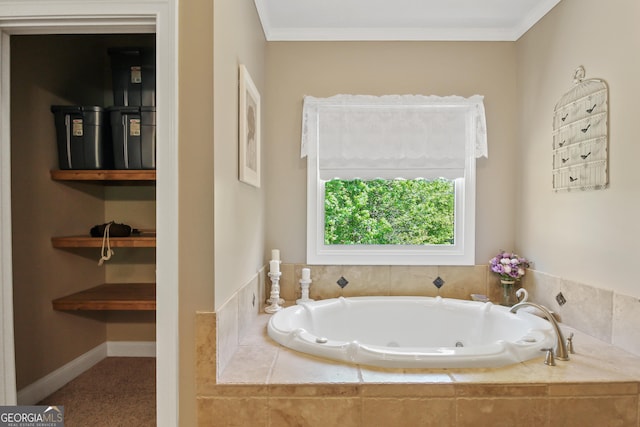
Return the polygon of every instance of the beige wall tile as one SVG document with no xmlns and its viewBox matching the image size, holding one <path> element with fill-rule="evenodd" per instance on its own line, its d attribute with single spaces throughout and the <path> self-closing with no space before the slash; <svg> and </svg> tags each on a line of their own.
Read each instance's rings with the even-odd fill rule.
<svg viewBox="0 0 640 427">
<path fill-rule="evenodd" d="M 608 290 L 601 289 L 568 280 L 562 280 L 561 285 L 561 290 L 567 302 L 563 306 L 556 308 L 562 319 L 562 322 L 572 326 L 592 336 L 611 343 L 612 331 L 613 301 L 613 292 Z"/>
<path fill-rule="evenodd" d="M 218 381 L 221 383 L 238 383 L 261 384 L 266 384 L 270 372 L 278 352 L 277 348 L 273 346 L 239 346 L 233 357 L 227 366 L 225 370 L 220 373 Z"/>
<path fill-rule="evenodd" d="M 411 397 L 415 398 L 432 397 L 455 397 L 455 388 L 453 384 L 367 384 L 362 386 L 362 396 L 365 397 L 407 398 Z"/>
<path fill-rule="evenodd" d="M 304 384 L 288 385 L 282 385 L 274 384 L 270 386 L 270 395 L 273 397 L 357 397 L 360 393 L 360 385 L 346 385 L 336 384 L 328 385 L 318 384 L 308 385 Z"/>
<path fill-rule="evenodd" d="M 214 386 L 216 382 L 216 314 L 212 312 L 196 312 L 196 373 L 198 393 L 199 393 Z"/>
<path fill-rule="evenodd" d="M 529 398 L 474 398 L 470 399 L 464 398 L 457 399 L 457 426 L 462 427 L 466 426 L 475 427 L 494 427 L 498 426 L 517 427 L 546 426 L 548 417 L 548 401 L 543 398 Z M 555 426 L 577 426 L 580 424 L 551 424 Z"/>
<path fill-rule="evenodd" d="M 434 297 L 438 295 L 438 288 L 432 283 L 438 275 L 438 266 L 390 266 L 390 276 L 389 295 L 410 296 L 425 296 Z"/>
<path fill-rule="evenodd" d="M 482 264 L 475 266 L 442 266 L 438 267 L 438 275 L 443 279 L 445 283 L 437 293 L 444 298 L 454 298 L 468 300 L 470 299 L 470 294 L 475 293 L 483 294 L 486 292 L 487 274 L 488 268 Z"/>
<path fill-rule="evenodd" d="M 543 364 L 543 359 L 536 359 L 535 362 L 521 363 L 514 364 L 499 368 L 464 368 L 451 370 L 450 375 L 456 383 L 508 383 L 540 383 L 542 378 L 540 373 L 532 369 L 530 365 L 545 367 L 548 371 L 550 368 Z"/>
<path fill-rule="evenodd" d="M 557 311 L 559 306 L 555 299 L 556 295 L 561 291 L 561 280 L 557 277 L 549 275 L 533 269 L 527 269 L 527 273 L 522 280 L 522 286 L 529 292 L 529 300 L 542 305 L 553 311 Z"/>
<path fill-rule="evenodd" d="M 444 384 L 452 382 L 452 380 L 448 373 L 443 369 L 389 369 L 365 366 L 360 366 L 360 371 L 363 383 L 406 384 L 414 383 L 427 384 Z"/>
<path fill-rule="evenodd" d="M 636 325 L 640 325 L 640 299 L 624 295 L 614 294 L 613 303 L 612 334 L 612 343 L 617 346 L 626 350 L 636 355 L 640 355 L 640 328 Z"/>
<path fill-rule="evenodd" d="M 343 266 L 340 270 L 341 274 L 334 279 L 334 283 L 342 276 L 349 281 L 348 285 L 341 291 L 345 297 L 354 296 L 381 296 L 388 295 L 389 289 L 389 278 L 390 266 Z"/>
<path fill-rule="evenodd" d="M 535 397 L 546 397 L 548 392 L 547 386 L 545 385 L 528 384 L 524 385 L 508 384 L 461 384 L 456 386 L 456 395 L 462 397 L 522 397 L 526 396 Z"/>
<path fill-rule="evenodd" d="M 265 265 L 258 271 L 258 303 L 259 301 L 258 308 L 259 312 L 262 313 L 266 304 L 266 299 L 268 299 L 267 283 L 268 279 Z"/>
<path fill-rule="evenodd" d="M 237 294 L 234 294 L 231 299 L 216 312 L 217 338 L 217 373 L 223 372 L 228 362 L 230 361 L 238 346 L 239 337 L 238 328 L 238 299 Z"/>
<path fill-rule="evenodd" d="M 638 396 L 617 396 L 615 397 L 591 397 L 569 398 L 552 398 L 549 403 L 550 415 L 549 420 L 551 426 L 605 426 L 638 427 Z"/>
<path fill-rule="evenodd" d="M 358 368 L 354 365 L 350 365 L 306 355 L 301 353 L 282 348 L 279 352 L 269 380 L 270 384 L 338 383 L 359 383 Z"/>
<path fill-rule="evenodd" d="M 364 398 L 362 402 L 362 426 L 390 427 L 407 426 L 415 426 L 426 427 L 431 426 L 438 427 L 455 426 L 455 400 L 452 398 L 406 399 Z"/>
<path fill-rule="evenodd" d="M 243 336 L 248 328 L 254 323 L 258 315 L 259 303 L 258 299 L 259 295 L 258 288 L 259 278 L 257 273 L 249 282 L 238 291 L 238 331 L 239 337 Z"/>
<path fill-rule="evenodd" d="M 264 427 L 268 426 L 268 400 L 266 397 L 250 398 L 243 398 L 214 397 L 210 398 L 198 398 L 198 426 L 203 427 Z"/>
<path fill-rule="evenodd" d="M 294 426 L 317 427 L 339 426 L 342 427 L 360 427 L 360 421 L 361 406 L 359 398 L 271 398 L 269 407 L 270 427 L 287 427 Z"/>
<path fill-rule="evenodd" d="M 269 394 L 269 387 L 266 385 L 242 384 L 218 384 L 215 388 L 211 389 L 209 393 L 200 395 L 199 397 L 252 397 L 267 397 Z"/>
<path fill-rule="evenodd" d="M 623 383 L 610 383 L 572 384 L 553 384 L 549 385 L 549 396 L 595 396 L 628 395 L 634 395 L 639 393 L 638 383 L 632 382 Z"/>
<path fill-rule="evenodd" d="M 316 265 L 314 266 L 310 266 L 311 272 L 312 283 L 310 287 L 310 298 L 315 299 L 325 299 L 338 297 L 343 295 L 342 289 L 338 286 L 336 282 L 343 274 L 344 270 L 342 266 L 324 266 Z"/>
<path fill-rule="evenodd" d="M 267 326 L 268 322 L 272 315 L 265 313 L 261 313 L 256 316 L 255 321 L 247 327 L 240 339 L 239 344 L 242 345 L 254 345 L 258 346 L 269 345 L 276 345 L 274 341 L 271 340 L 268 335 Z"/>
<path fill-rule="evenodd" d="M 626 364 L 616 365 L 621 360 L 616 357 L 616 362 L 606 361 L 606 356 L 602 355 L 589 354 L 588 347 L 581 343 L 581 347 L 576 352 L 576 354 L 572 354 L 569 361 L 562 361 L 556 360 L 556 366 L 550 367 L 543 364 L 543 358 L 537 359 L 525 363 L 528 369 L 526 376 L 530 382 L 543 382 L 553 384 L 564 383 L 587 382 L 620 382 L 629 381 L 632 377 L 625 371 L 632 366 Z"/>
</svg>

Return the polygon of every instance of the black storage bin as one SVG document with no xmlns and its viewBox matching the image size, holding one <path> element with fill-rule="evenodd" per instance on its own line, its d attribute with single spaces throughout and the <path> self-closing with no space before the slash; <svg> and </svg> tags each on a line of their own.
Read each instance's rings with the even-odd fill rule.
<svg viewBox="0 0 640 427">
<path fill-rule="evenodd" d="M 151 106 L 130 107 L 111 107 L 109 111 L 112 131 L 115 169 L 156 169 L 156 108 Z"/>
<path fill-rule="evenodd" d="M 107 50 L 111 59 L 112 80 L 114 100 L 114 105 L 119 106 L 155 106 L 156 78 L 155 55 L 155 49 L 149 48 L 111 48 Z"/>
<path fill-rule="evenodd" d="M 107 113 L 103 108 L 96 106 L 70 106 L 52 105 L 51 109 L 55 120 L 59 165 L 59 169 L 108 169 L 113 167 L 113 149 L 111 144 L 110 129 Z"/>
</svg>

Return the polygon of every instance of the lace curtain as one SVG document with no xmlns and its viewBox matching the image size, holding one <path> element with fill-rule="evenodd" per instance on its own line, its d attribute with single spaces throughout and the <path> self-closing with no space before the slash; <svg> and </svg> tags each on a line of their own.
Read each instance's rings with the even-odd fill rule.
<svg viewBox="0 0 640 427">
<path fill-rule="evenodd" d="M 487 156 L 486 123 L 482 96 L 476 95 L 469 98 L 454 96 L 445 97 L 414 95 L 389 95 L 380 97 L 361 95 L 338 95 L 328 98 L 305 97 L 303 107 L 301 156 L 317 159 L 321 179 L 326 180 L 334 178 L 351 179 L 399 178 L 410 179 L 420 178 L 431 179 L 442 177 L 452 179 L 464 176 L 467 146 L 475 147 L 475 157 Z"/>
</svg>

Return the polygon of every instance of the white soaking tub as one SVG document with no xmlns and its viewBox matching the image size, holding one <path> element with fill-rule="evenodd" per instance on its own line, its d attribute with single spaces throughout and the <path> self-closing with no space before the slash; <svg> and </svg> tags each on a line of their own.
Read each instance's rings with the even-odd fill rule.
<svg viewBox="0 0 640 427">
<path fill-rule="evenodd" d="M 350 363 L 395 368 L 448 368 L 499 367 L 543 356 L 542 349 L 553 347 L 556 341 L 551 323 L 523 310 L 511 314 L 508 307 L 473 301 L 425 297 L 390 297 L 357 297 L 320 300 L 289 307 L 274 314 L 268 322 L 268 334 L 275 341 L 291 349 L 318 356 Z"/>
</svg>

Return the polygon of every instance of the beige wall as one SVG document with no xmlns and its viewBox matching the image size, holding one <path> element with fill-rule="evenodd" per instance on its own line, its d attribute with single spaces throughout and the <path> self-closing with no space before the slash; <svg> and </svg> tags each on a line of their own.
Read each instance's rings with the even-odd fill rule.
<svg viewBox="0 0 640 427">
<path fill-rule="evenodd" d="M 266 154 L 267 220 L 267 248 L 280 248 L 284 262 L 304 264 L 306 256 L 306 160 L 300 160 L 300 145 L 302 100 L 305 95 L 325 97 L 341 93 L 381 95 L 385 94 L 484 95 L 489 139 L 489 158 L 477 160 L 476 264 L 484 264 L 501 248 L 508 249 L 514 247 L 516 191 L 519 166 L 512 161 L 517 152 L 516 99 L 516 53 L 514 43 L 418 42 L 269 42 L 267 50 L 267 82 L 265 112 L 266 139 L 270 144 Z"/>
<path fill-rule="evenodd" d="M 214 137 L 215 141 L 214 156 L 215 230 L 215 308 L 219 308 L 242 286 L 254 277 L 264 261 L 265 217 L 265 188 L 269 179 L 265 172 L 273 166 L 266 161 L 265 152 L 272 149 L 272 140 L 262 131 L 262 185 L 260 189 L 238 181 L 238 72 L 240 64 L 244 64 L 262 96 L 262 130 L 269 117 L 265 111 L 268 107 L 265 85 L 265 40 L 253 0 L 216 0 L 214 4 Z"/>
<path fill-rule="evenodd" d="M 180 249 L 179 270 L 180 284 L 179 355 L 180 361 L 179 400 L 180 426 L 196 426 L 195 317 L 196 311 L 211 311 L 220 306 L 255 274 L 262 262 L 264 232 L 263 191 L 238 182 L 237 163 L 238 63 L 245 63 L 260 91 L 263 86 L 264 39 L 253 2 L 249 0 L 191 0 L 179 3 L 179 149 Z"/>
<path fill-rule="evenodd" d="M 640 15 L 640 3 L 635 0 L 608 2 L 593 0 L 564 0 L 517 42 L 518 64 L 518 138 L 521 148 L 518 165 L 521 182 L 522 201 L 518 214 L 518 246 L 524 255 L 531 258 L 539 271 L 635 297 L 639 297 L 638 276 L 634 269 L 638 254 L 637 238 L 640 234 L 640 201 L 638 197 L 637 161 L 640 157 L 637 130 L 638 95 L 640 91 L 639 67 L 640 31 L 637 20 Z M 609 120 L 610 138 L 609 153 L 610 189 L 595 191 L 554 193 L 551 186 L 552 170 L 552 130 L 551 121 L 554 107 L 561 95 L 570 89 L 575 68 L 580 65 L 585 66 L 587 77 L 606 79 L 610 89 Z"/>
<path fill-rule="evenodd" d="M 179 301 L 179 417 L 181 426 L 196 426 L 195 383 L 195 313 L 199 310 L 212 311 L 214 306 L 213 261 L 213 48 L 213 2 L 209 0 L 179 1 L 179 145 Z"/>
</svg>

